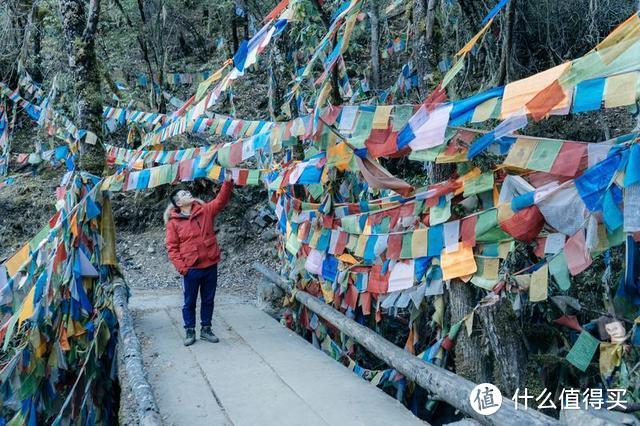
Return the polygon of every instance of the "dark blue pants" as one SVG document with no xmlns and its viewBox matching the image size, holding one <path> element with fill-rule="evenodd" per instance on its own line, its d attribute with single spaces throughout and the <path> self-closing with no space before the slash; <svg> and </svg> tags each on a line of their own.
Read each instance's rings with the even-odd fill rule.
<svg viewBox="0 0 640 426">
<path fill-rule="evenodd" d="M 209 267 L 201 269 L 197 269 L 193 268 L 188 270 L 187 274 L 183 277 L 184 303 L 182 310 L 184 325 L 185 328 L 195 328 L 196 320 L 196 303 L 199 290 L 201 301 L 201 309 L 200 313 L 201 321 L 201 326 L 211 326 L 217 282 L 217 264 Z"/>
</svg>

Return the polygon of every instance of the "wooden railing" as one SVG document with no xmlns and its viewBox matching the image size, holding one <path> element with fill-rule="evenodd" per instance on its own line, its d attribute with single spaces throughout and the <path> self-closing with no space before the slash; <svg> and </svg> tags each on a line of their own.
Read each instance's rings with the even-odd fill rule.
<svg viewBox="0 0 640 426">
<path fill-rule="evenodd" d="M 503 399 L 501 408 L 495 413 L 489 416 L 485 416 L 478 413 L 472 408 L 469 397 L 476 384 L 449 371 L 429 363 L 398 347 L 370 329 L 350 319 L 323 301 L 303 291 L 298 291 L 293 294 L 297 301 L 347 335 L 351 337 L 360 345 L 391 367 L 432 394 L 433 398 L 445 402 L 484 424 L 491 425 L 558 425 L 559 421 L 538 411 L 530 409 L 516 409 L 514 402 L 508 399 Z M 257 262 L 252 266 L 268 280 L 290 295 L 292 294 L 290 283 L 286 282 L 277 273 Z"/>
</svg>

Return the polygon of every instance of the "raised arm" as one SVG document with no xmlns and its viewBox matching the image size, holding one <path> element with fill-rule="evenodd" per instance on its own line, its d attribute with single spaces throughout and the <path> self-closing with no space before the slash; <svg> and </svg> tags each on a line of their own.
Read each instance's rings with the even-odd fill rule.
<svg viewBox="0 0 640 426">
<path fill-rule="evenodd" d="M 178 234 L 174 224 L 171 220 L 167 223 L 166 236 L 166 246 L 169 258 L 177 270 L 181 275 L 185 275 L 187 273 L 188 269 L 180 253 L 179 240 Z"/>
<path fill-rule="evenodd" d="M 217 215 L 227 204 L 231 198 L 233 187 L 233 181 L 227 180 L 223 183 L 219 192 L 215 198 L 211 201 L 205 204 L 205 209 L 207 209 L 210 213 L 213 216 Z"/>
</svg>

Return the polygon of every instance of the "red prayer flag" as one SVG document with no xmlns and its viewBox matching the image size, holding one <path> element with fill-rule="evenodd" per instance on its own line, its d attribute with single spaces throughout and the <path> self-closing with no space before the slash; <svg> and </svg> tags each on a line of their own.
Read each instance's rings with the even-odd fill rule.
<svg viewBox="0 0 640 426">
<path fill-rule="evenodd" d="M 402 234 L 391 234 L 388 238 L 387 246 L 386 255 L 388 259 L 397 260 L 400 258 L 402 243 Z"/>
<path fill-rule="evenodd" d="M 569 271 L 574 276 L 585 270 L 592 262 L 590 254 L 586 247 L 584 231 L 581 229 L 566 241 L 564 249 L 565 256 Z"/>
<path fill-rule="evenodd" d="M 500 228 L 516 239 L 526 242 L 531 242 L 538 236 L 544 225 L 545 221 L 537 206 L 533 205 L 519 211 L 509 218 L 499 223 Z"/>
<path fill-rule="evenodd" d="M 574 142 L 564 142 L 556 158 L 550 171 L 551 174 L 563 176 L 574 177 L 577 172 L 583 156 L 584 156 L 587 148 L 585 144 Z"/>
<path fill-rule="evenodd" d="M 577 331 L 582 331 L 582 328 L 579 324 L 577 319 L 575 315 L 564 315 L 554 320 L 553 319 L 554 324 L 560 325 L 573 329 Z"/>
<path fill-rule="evenodd" d="M 537 94 L 526 104 L 526 106 L 534 120 L 538 121 L 544 118 L 558 105 L 567 97 L 562 87 L 556 79 L 555 81 Z"/>
<path fill-rule="evenodd" d="M 246 169 L 239 169 L 238 178 L 238 182 L 236 183 L 240 186 L 242 186 L 246 185 L 248 178 L 249 171 Z"/>
<path fill-rule="evenodd" d="M 373 265 L 370 272 L 369 277 L 368 285 L 367 289 L 369 293 L 383 294 L 387 293 L 388 289 L 388 284 L 390 272 L 389 269 L 386 274 L 381 274 L 382 269 L 382 265 Z"/>
<path fill-rule="evenodd" d="M 461 224 L 460 233 L 461 242 L 465 243 L 465 247 L 473 247 L 476 245 L 475 234 L 475 229 L 477 221 L 477 215 L 473 215 L 462 220 Z"/>
</svg>

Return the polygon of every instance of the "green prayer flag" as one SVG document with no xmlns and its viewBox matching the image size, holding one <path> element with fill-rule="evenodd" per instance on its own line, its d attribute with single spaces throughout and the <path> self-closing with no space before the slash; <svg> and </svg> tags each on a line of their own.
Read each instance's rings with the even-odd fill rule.
<svg viewBox="0 0 640 426">
<path fill-rule="evenodd" d="M 388 234 L 390 231 L 390 226 L 391 218 L 387 216 L 383 218 L 382 219 L 378 224 L 374 225 L 375 232 L 373 233 L 380 234 Z"/>
<path fill-rule="evenodd" d="M 225 167 L 230 167 L 232 166 L 230 162 L 230 155 L 231 147 L 230 145 L 226 145 L 219 149 L 217 153 L 217 161 L 220 166 Z"/>
<path fill-rule="evenodd" d="M 250 169 L 247 178 L 247 185 L 259 185 L 260 171 L 255 169 Z"/>
<path fill-rule="evenodd" d="M 322 184 L 318 183 L 319 184 L 311 184 L 306 187 L 309 192 L 314 199 L 318 199 L 322 196 L 324 192 L 324 188 Z"/>
<path fill-rule="evenodd" d="M 494 183 L 494 177 L 492 171 L 473 178 L 468 180 L 464 184 L 464 197 L 492 190 Z"/>
<path fill-rule="evenodd" d="M 512 238 L 499 227 L 497 217 L 497 210 L 493 208 L 479 213 L 475 229 L 476 241 L 483 242 L 497 242 L 503 239 L 508 239 Z"/>
<path fill-rule="evenodd" d="M 412 247 L 413 233 L 405 233 L 402 237 L 402 246 L 401 253 L 400 255 L 401 259 L 408 259 L 413 258 L 412 251 Z"/>
<path fill-rule="evenodd" d="M 413 161 L 428 162 L 435 162 L 438 155 L 446 149 L 446 144 L 442 144 L 442 145 L 432 148 L 422 150 L 412 151 L 409 156 L 409 159 Z"/>
<path fill-rule="evenodd" d="M 296 256 L 301 246 L 301 242 L 298 239 L 296 234 L 295 233 L 291 233 L 287 241 L 286 246 L 287 251 L 293 255 Z"/>
<path fill-rule="evenodd" d="M 320 152 L 316 147 L 312 146 L 311 146 L 304 150 L 304 159 L 307 160 L 318 154 Z"/>
<path fill-rule="evenodd" d="M 445 88 L 453 79 L 463 68 L 464 66 L 464 56 L 460 57 L 448 71 L 443 78 L 442 84 L 442 88 Z"/>
<path fill-rule="evenodd" d="M 48 224 L 47 224 L 31 239 L 29 243 L 31 253 L 32 252 L 34 252 L 38 247 L 40 243 L 41 242 L 47 237 L 50 231 L 50 228 Z"/>
<path fill-rule="evenodd" d="M 430 210 L 429 222 L 431 226 L 434 226 L 446 222 L 451 216 L 451 200 L 447 200 L 442 207 L 438 205 L 431 207 Z"/>
<path fill-rule="evenodd" d="M 609 247 L 615 247 L 620 245 L 624 243 L 625 241 L 625 233 L 623 232 L 623 228 L 622 226 L 618 228 L 613 232 L 608 232 L 607 230 L 607 237 L 609 245 Z"/>
<path fill-rule="evenodd" d="M 392 121 L 393 125 L 392 127 L 392 131 L 396 132 L 400 130 L 409 120 L 413 114 L 413 106 L 409 105 L 402 105 L 394 108 L 392 115 Z"/>
<path fill-rule="evenodd" d="M 341 226 L 344 231 L 350 234 L 358 234 L 361 232 L 360 227 L 358 221 L 360 217 L 355 215 L 345 216 L 345 217 L 341 218 Z"/>
<path fill-rule="evenodd" d="M 278 190 L 282 182 L 284 176 L 280 175 L 278 177 L 268 184 L 268 190 L 275 191 L 273 190 Z"/>
<path fill-rule="evenodd" d="M 356 235 L 350 234 L 347 241 L 346 248 L 352 253 L 354 253 L 357 246 L 358 239 L 358 235 Z"/>
<path fill-rule="evenodd" d="M 373 120 L 373 112 L 365 111 L 360 111 L 354 129 L 352 136 L 349 141 L 354 147 L 359 148 L 365 148 L 365 141 L 369 136 L 371 132 Z"/>
<path fill-rule="evenodd" d="M 550 171 L 556 158 L 562 147 L 563 143 L 562 141 L 552 140 L 545 140 L 547 139 L 538 141 L 536 146 L 527 163 L 527 168 L 529 169 L 546 172 Z"/>
<path fill-rule="evenodd" d="M 245 121 L 243 125 L 239 134 L 239 137 L 245 137 L 248 130 L 251 124 L 251 122 L 249 121 Z"/>
<path fill-rule="evenodd" d="M 549 261 L 549 271 L 553 277 L 559 287 L 562 291 L 566 291 L 570 288 L 571 284 L 568 268 L 565 257 L 563 252 L 560 252 Z"/>
<path fill-rule="evenodd" d="M 589 365 L 598 347 L 600 342 L 588 332 L 582 331 L 579 337 L 566 357 L 567 361 L 583 372 L 585 372 Z"/>
</svg>

